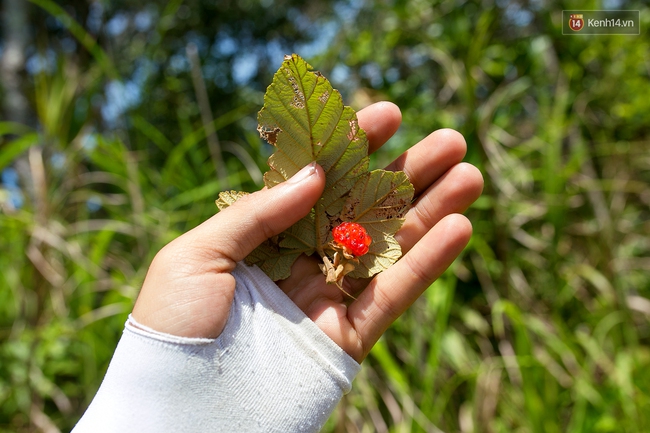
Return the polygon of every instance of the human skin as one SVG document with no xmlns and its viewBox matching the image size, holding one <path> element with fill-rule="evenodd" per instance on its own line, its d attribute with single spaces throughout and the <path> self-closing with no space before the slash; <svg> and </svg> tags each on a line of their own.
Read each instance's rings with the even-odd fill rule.
<svg viewBox="0 0 650 433">
<path fill-rule="evenodd" d="M 344 289 L 358 297 L 353 301 L 333 284 L 326 284 L 317 257 L 302 256 L 293 264 L 290 277 L 277 283 L 293 302 L 329 337 L 358 362 L 362 361 L 383 333 L 447 268 L 466 246 L 472 231 L 470 221 L 461 214 L 482 194 L 483 177 L 476 167 L 462 161 L 466 152 L 466 143 L 461 134 L 448 128 L 434 132 L 406 151 L 385 169 L 405 171 L 415 189 L 414 203 L 396 237 L 405 255 L 388 269 L 372 278 L 360 280 L 344 279 Z M 177 238 L 160 250 L 152 262 L 133 310 L 135 320 L 158 331 L 180 336 L 217 338 L 224 329 L 235 293 L 235 280 L 231 273 L 235 265 L 266 239 L 282 232 L 308 213 L 320 196 L 325 185 L 325 176 L 321 167 L 311 163 L 287 181 L 270 189 L 264 189 L 244 197 L 195 228 Z M 382 101 L 357 112 L 359 124 L 365 131 L 369 141 L 370 152 L 376 151 L 395 133 L 401 122 L 401 114 L 397 105 Z"/>
</svg>

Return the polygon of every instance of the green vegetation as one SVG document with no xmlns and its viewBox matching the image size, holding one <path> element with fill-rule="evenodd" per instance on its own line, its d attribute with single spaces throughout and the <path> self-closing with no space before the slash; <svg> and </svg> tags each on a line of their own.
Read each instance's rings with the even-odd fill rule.
<svg viewBox="0 0 650 433">
<path fill-rule="evenodd" d="M 615 2 L 618 9 L 641 9 L 641 36 L 562 36 L 562 8 L 604 9 L 607 5 L 594 1 L 574 3 L 449 1 L 381 1 L 321 2 L 313 7 L 290 1 L 242 2 L 151 2 L 139 9 L 126 3 L 104 4 L 103 17 L 85 3 L 36 0 L 26 4 L 32 37 L 18 86 L 11 79 L 11 68 L 2 62 L 0 137 L 0 236 L 0 432 L 68 431 L 83 412 L 100 383 L 152 257 L 167 242 L 213 214 L 218 191 L 258 189 L 270 150 L 259 138 L 254 124 L 265 87 L 287 51 L 295 51 L 324 73 L 357 110 L 375 100 L 390 100 L 402 107 L 404 122 L 396 137 L 371 160 L 380 168 L 435 128 L 449 127 L 461 130 L 468 142 L 467 160 L 480 167 L 487 183 L 484 195 L 467 213 L 474 225 L 474 237 L 462 256 L 388 332 L 372 351 L 354 385 L 326 426 L 327 432 L 650 432 L 650 48 L 648 8 L 635 1 Z M 1 55 L 7 55 L 11 34 L 3 35 Z M 19 110 L 16 94 L 24 96 L 28 108 Z M 130 24 L 118 34 L 120 13 Z M 103 20 L 105 30 L 95 30 L 93 18 Z M 247 78 L 240 75 L 251 63 L 256 65 Z"/>
</svg>

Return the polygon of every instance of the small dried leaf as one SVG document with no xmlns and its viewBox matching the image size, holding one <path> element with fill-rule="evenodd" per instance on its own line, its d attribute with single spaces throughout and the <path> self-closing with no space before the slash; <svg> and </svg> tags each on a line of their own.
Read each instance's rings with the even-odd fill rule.
<svg viewBox="0 0 650 433">
<path fill-rule="evenodd" d="M 221 192 L 218 199 L 215 202 L 220 211 L 230 206 L 239 199 L 249 193 L 243 192 L 234 191 L 230 190 L 232 191 Z"/>
</svg>

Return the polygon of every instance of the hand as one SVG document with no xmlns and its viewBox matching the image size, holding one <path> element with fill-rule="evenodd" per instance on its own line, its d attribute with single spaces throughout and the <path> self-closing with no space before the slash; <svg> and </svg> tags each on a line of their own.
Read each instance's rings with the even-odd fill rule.
<svg viewBox="0 0 650 433">
<path fill-rule="evenodd" d="M 462 136 L 453 130 L 438 130 L 405 152 L 385 169 L 405 171 L 415 188 L 415 201 L 396 237 L 405 255 L 387 270 L 370 279 L 360 280 L 344 278 L 344 289 L 358 297 L 353 302 L 334 285 L 328 285 L 318 265 L 320 258 L 302 256 L 293 264 L 291 276 L 277 284 L 333 341 L 360 363 L 381 335 L 458 256 L 471 237 L 471 223 L 461 214 L 480 195 L 483 185 L 482 175 L 474 166 L 461 162 L 467 147 Z M 154 258 L 133 311 L 134 318 L 139 322 L 159 331 L 181 336 L 216 338 L 224 329 L 234 294 L 235 280 L 230 273 L 237 263 L 267 238 L 280 233 L 306 215 L 320 196 L 325 182 L 323 171 L 317 164 L 304 168 L 288 181 L 274 187 L 251 194 L 165 246 Z M 402 116 L 394 104 L 382 102 L 370 106 L 358 112 L 359 125 L 367 132 L 371 153 L 380 147 L 397 131 Z"/>
</svg>

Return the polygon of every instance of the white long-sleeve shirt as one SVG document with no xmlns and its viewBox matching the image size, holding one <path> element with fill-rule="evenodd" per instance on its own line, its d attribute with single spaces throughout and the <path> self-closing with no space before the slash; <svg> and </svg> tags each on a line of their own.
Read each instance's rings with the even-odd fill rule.
<svg viewBox="0 0 650 433">
<path fill-rule="evenodd" d="M 279 432 L 286 433 L 319 431 L 344 393 L 350 392 L 352 381 L 361 366 L 328 337 L 260 270 L 240 263 L 233 272 L 237 283 L 234 299 L 226 325 L 221 335 L 215 339 L 177 337 L 155 331 L 139 324 L 130 316 L 99 391 L 72 433 L 131 432 Z"/>
</svg>

